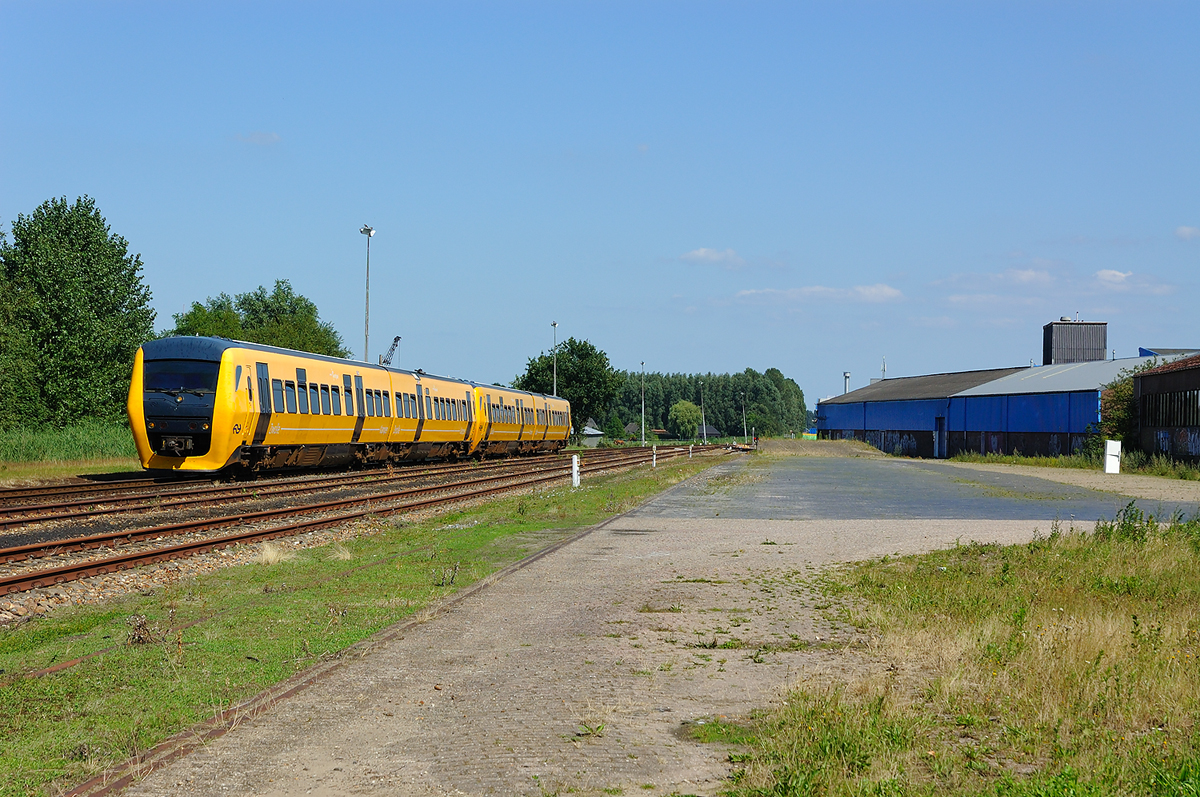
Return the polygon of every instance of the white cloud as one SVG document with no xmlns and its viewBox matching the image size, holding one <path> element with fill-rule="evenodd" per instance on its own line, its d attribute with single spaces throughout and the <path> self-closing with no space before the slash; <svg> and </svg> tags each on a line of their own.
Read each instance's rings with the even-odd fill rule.
<svg viewBox="0 0 1200 797">
<path fill-rule="evenodd" d="M 1175 231 L 1175 235 L 1182 240 L 1191 240 L 1196 238 L 1200 238 L 1200 228 L 1189 226 L 1178 226 Z"/>
<path fill-rule="evenodd" d="M 685 262 L 723 265 L 727 269 L 739 269 L 746 267 L 746 262 L 733 249 L 726 249 L 722 251 L 708 248 L 699 248 L 680 256 L 679 259 Z"/>
<path fill-rule="evenodd" d="M 258 146 L 270 146 L 277 143 L 282 139 L 279 135 L 273 132 L 255 131 L 247 135 L 239 135 L 236 137 L 239 141 Z"/>
<path fill-rule="evenodd" d="M 1133 272 L 1124 272 L 1108 269 L 1104 269 L 1094 273 L 1095 278 L 1104 283 L 1110 285 L 1123 285 L 1130 276 L 1132 276 Z"/>
<path fill-rule="evenodd" d="M 1004 273 L 1010 280 L 1019 284 L 1043 284 L 1051 282 L 1053 278 L 1049 272 L 1044 270 L 1030 269 L 1011 269 Z"/>
<path fill-rule="evenodd" d="M 872 285 L 855 286 L 850 288 L 835 288 L 824 286 L 808 286 L 790 289 L 751 289 L 739 291 L 735 297 L 740 299 L 758 299 L 788 301 L 799 301 L 815 298 L 872 303 L 879 303 L 897 300 L 903 298 L 903 293 L 899 290 L 883 283 L 879 283 Z"/>
</svg>

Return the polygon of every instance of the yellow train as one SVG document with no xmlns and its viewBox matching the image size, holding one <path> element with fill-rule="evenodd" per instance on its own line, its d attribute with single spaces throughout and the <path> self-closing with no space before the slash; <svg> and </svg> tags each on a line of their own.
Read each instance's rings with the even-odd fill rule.
<svg viewBox="0 0 1200 797">
<path fill-rule="evenodd" d="M 126 409 L 142 466 L 152 470 L 213 472 L 228 468 L 263 470 L 471 457 L 524 455 L 564 449 L 571 426 L 570 403 L 560 398 L 280 348 L 210 337 L 171 337 L 146 343 L 137 351 Z"/>
</svg>

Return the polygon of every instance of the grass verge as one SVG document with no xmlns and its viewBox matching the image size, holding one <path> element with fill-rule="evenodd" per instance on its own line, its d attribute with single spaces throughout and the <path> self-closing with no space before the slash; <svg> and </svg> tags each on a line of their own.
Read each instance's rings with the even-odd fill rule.
<svg viewBox="0 0 1200 797">
<path fill-rule="evenodd" d="M 1097 470 L 1102 470 L 1103 464 L 1099 458 L 1081 454 L 1064 455 L 1059 457 L 989 454 L 973 452 L 961 452 L 951 457 L 950 461 L 974 463 L 1025 465 L 1029 466 Z M 1139 451 L 1131 450 L 1123 453 L 1121 461 L 1122 472 L 1190 480 L 1200 480 L 1200 467 L 1173 460 L 1158 454 L 1149 456 Z"/>
<path fill-rule="evenodd" d="M 88 421 L 72 427 L 36 429 L 10 429 L 0 431 L 0 479 L 57 478 L 83 472 L 93 472 L 140 469 L 131 434 L 126 424 Z"/>
<path fill-rule="evenodd" d="M 674 460 L 620 474 L 589 478 L 579 490 L 564 488 L 505 498 L 407 525 L 394 521 L 373 521 L 373 534 L 324 548 L 297 551 L 291 558 L 265 547 L 256 565 L 226 568 L 146 595 L 136 593 L 102 606 L 74 607 L 0 631 L 0 739 L 0 795 L 54 794 L 148 748 L 172 734 L 229 707 L 392 624 L 417 615 L 434 602 L 579 529 L 624 511 L 720 460 L 699 458 Z M 26 679 L 25 673 L 108 648 L 113 649 L 51 676 Z"/>
<path fill-rule="evenodd" d="M 871 636 L 871 652 L 888 665 L 856 679 L 792 690 L 781 708 L 757 716 L 749 730 L 739 730 L 743 749 L 728 793 L 735 795 L 1107 795 L 1200 793 L 1200 521 L 1158 523 L 1131 504 L 1113 521 L 1098 524 L 1094 533 L 1063 532 L 1056 524 L 1049 536 L 1021 546 L 968 545 L 924 555 L 859 563 L 826 574 L 819 585 L 839 601 L 841 615 Z"/>
</svg>

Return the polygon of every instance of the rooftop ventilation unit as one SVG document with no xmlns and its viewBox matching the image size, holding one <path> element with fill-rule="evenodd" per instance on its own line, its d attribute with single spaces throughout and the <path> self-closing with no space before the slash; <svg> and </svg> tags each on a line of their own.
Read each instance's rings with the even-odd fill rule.
<svg viewBox="0 0 1200 797">
<path fill-rule="evenodd" d="M 1107 355 L 1107 322 L 1092 322 L 1076 321 L 1064 316 L 1060 321 L 1048 323 L 1043 328 L 1043 365 L 1099 361 L 1105 360 Z"/>
</svg>

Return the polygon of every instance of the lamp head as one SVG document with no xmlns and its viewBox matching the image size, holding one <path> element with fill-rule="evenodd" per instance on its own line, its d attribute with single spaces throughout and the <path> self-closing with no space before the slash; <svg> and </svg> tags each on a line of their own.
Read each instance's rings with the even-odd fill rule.
<svg viewBox="0 0 1200 797">
<path fill-rule="evenodd" d="M 360 229 L 360 233 L 361 233 L 370 237 L 374 236 L 375 231 L 373 228 L 365 224 Z"/>
</svg>

